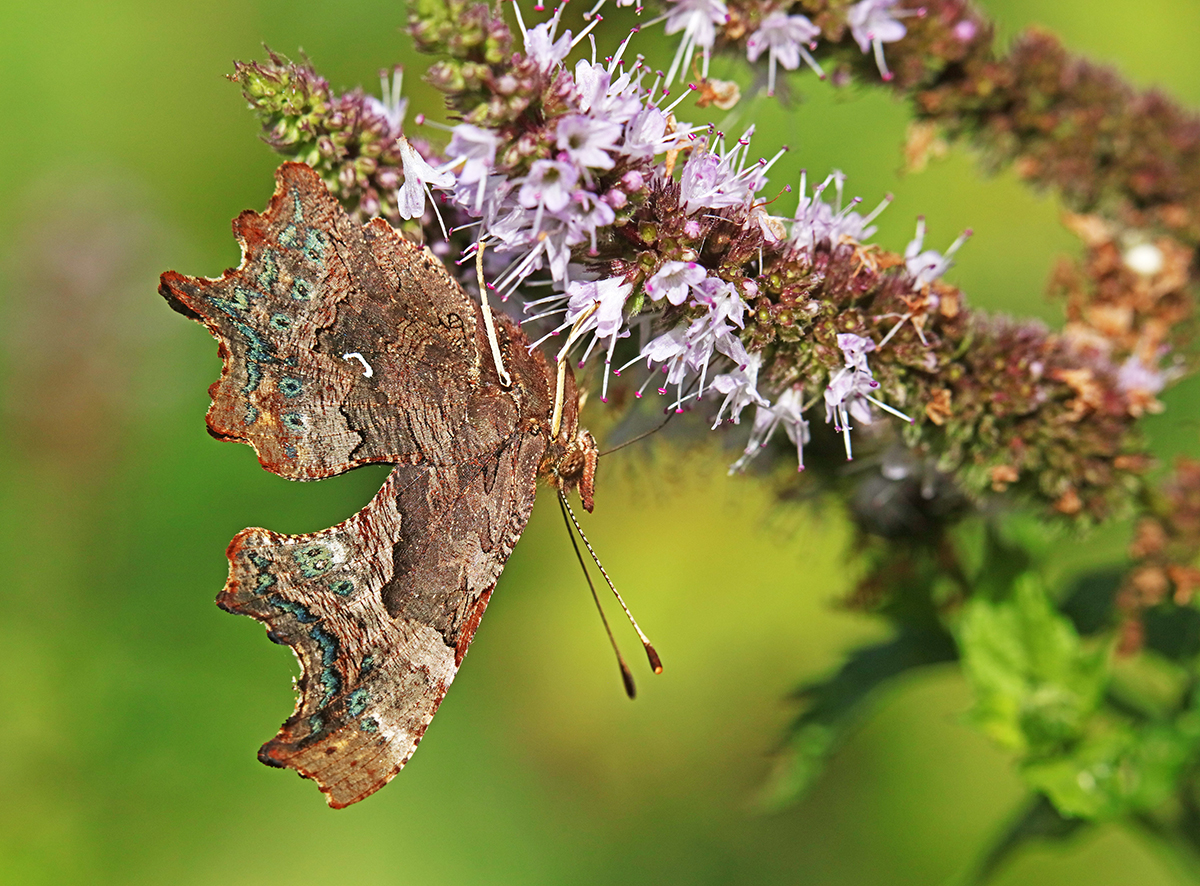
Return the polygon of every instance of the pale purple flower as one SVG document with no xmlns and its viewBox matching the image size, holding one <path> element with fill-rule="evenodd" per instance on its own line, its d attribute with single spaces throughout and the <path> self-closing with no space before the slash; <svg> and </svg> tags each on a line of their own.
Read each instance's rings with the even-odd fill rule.
<svg viewBox="0 0 1200 886">
<path fill-rule="evenodd" d="M 865 425 L 872 423 L 871 403 L 911 423 L 913 419 L 871 395 L 880 385 L 872 377 L 869 369 L 847 366 L 832 376 L 824 394 L 826 406 L 826 423 L 832 422 L 836 430 L 843 434 L 846 450 L 847 460 L 852 460 L 852 453 L 850 436 L 851 418 Z"/>
<path fill-rule="evenodd" d="M 793 219 L 789 239 L 791 244 L 811 252 L 819 242 L 828 241 L 834 246 L 844 242 L 861 242 L 876 232 L 876 227 L 871 224 L 893 199 L 889 193 L 872 212 L 864 216 L 852 210 L 861 202 L 861 198 L 854 198 L 848 206 L 842 207 L 845 176 L 840 170 L 834 170 L 814 191 L 812 197 L 807 196 L 807 172 L 802 170 L 797 210 Z M 836 197 L 833 207 L 821 197 L 830 184 L 834 185 Z"/>
<path fill-rule="evenodd" d="M 810 52 L 821 32 L 808 18 L 802 15 L 790 16 L 778 9 L 765 17 L 758 28 L 747 40 L 747 54 L 749 61 L 755 62 L 765 50 L 769 52 L 768 77 L 768 94 L 773 95 L 775 90 L 776 64 L 782 65 L 786 70 L 795 70 L 799 66 L 801 59 L 824 80 L 825 74 Z"/>
<path fill-rule="evenodd" d="M 521 187 L 518 196 L 520 204 L 528 208 L 543 207 L 551 212 L 559 212 L 567 206 L 580 175 L 574 165 L 565 162 L 548 160 L 538 160 L 533 163 L 529 173 Z"/>
<path fill-rule="evenodd" d="M 708 321 L 712 326 L 723 325 L 727 319 L 738 327 L 743 329 L 746 306 L 733 285 L 716 277 L 709 276 L 696 287 L 698 294 L 696 300 L 708 306 L 709 310 Z M 733 353 L 729 355 L 741 362 Z"/>
<path fill-rule="evenodd" d="M 651 368 L 658 362 L 667 376 L 658 393 L 666 393 L 667 385 L 676 385 L 679 391 L 674 406 L 678 412 L 686 400 L 702 396 L 705 390 L 707 371 L 715 351 L 741 353 L 740 344 L 731 333 L 733 329 L 723 322 L 712 322 L 710 317 L 700 317 L 688 323 L 682 323 L 648 343 L 639 355 L 622 367 L 620 371 L 643 359 Z M 683 387 L 689 371 L 696 371 L 699 376 L 697 389 L 685 396 Z"/>
<path fill-rule="evenodd" d="M 867 362 L 866 354 L 876 349 L 874 343 L 869 339 L 851 333 L 842 333 L 837 336 L 837 342 L 844 355 L 845 366 L 833 375 L 824 393 L 826 408 L 826 422 L 833 422 L 835 429 L 843 434 L 848 461 L 852 459 L 850 434 L 852 418 L 862 424 L 872 423 L 871 403 L 911 423 L 911 418 L 879 400 L 870 393 L 880 386 L 873 378 Z"/>
<path fill-rule="evenodd" d="M 569 115 L 559 119 L 556 130 L 556 143 L 559 150 L 565 153 L 569 160 L 581 167 L 589 167 L 597 169 L 612 169 L 614 162 L 607 151 L 613 150 L 622 133 L 622 128 L 620 124 L 582 115 Z"/>
<path fill-rule="evenodd" d="M 665 297 L 672 305 L 681 305 L 687 298 L 692 288 L 705 280 L 707 273 L 703 267 L 695 262 L 667 261 L 645 284 L 645 290 L 652 300 L 657 301 Z"/>
<path fill-rule="evenodd" d="M 620 333 L 623 322 L 622 310 L 627 298 L 632 291 L 632 286 L 619 277 L 611 277 L 589 282 L 573 282 L 568 285 L 567 292 L 569 298 L 565 322 L 559 327 L 559 331 L 572 328 L 579 318 L 595 305 L 596 309 L 580 328 L 580 333 L 594 330 L 597 338 L 610 338 Z"/>
<path fill-rule="evenodd" d="M 869 402 L 878 402 L 868 393 L 878 387 L 878 383 L 873 379 L 868 371 L 847 367 L 835 374 L 826 389 L 824 396 L 826 407 L 826 423 L 832 422 L 836 431 L 841 432 L 844 437 L 847 460 L 852 460 L 850 433 L 852 429 L 850 422 L 851 417 L 862 424 L 871 424 L 872 418 Z"/>
<path fill-rule="evenodd" d="M 964 231 L 951 245 L 944 254 L 931 250 L 922 251 L 925 233 L 925 221 L 923 216 L 918 218 L 915 237 L 907 246 L 905 252 L 906 268 L 918 289 L 927 286 L 947 271 L 954 263 L 952 259 L 955 254 L 973 233 L 971 229 Z"/>
<path fill-rule="evenodd" d="M 744 468 L 769 442 L 780 425 L 784 427 L 789 439 L 797 446 L 798 471 L 803 471 L 803 445 L 810 440 L 809 423 L 803 417 L 803 389 L 798 387 L 792 387 L 781 393 L 774 405 L 765 403 L 758 406 L 749 441 L 742 455 L 730 468 L 731 474 Z"/>
<path fill-rule="evenodd" d="M 596 230 L 611 225 L 615 220 L 615 213 L 612 206 L 589 191 L 579 190 L 572 195 L 574 210 L 569 220 L 569 227 L 591 240 L 591 254 L 596 254 L 597 250 Z"/>
<path fill-rule="evenodd" d="M 588 112 L 602 104 L 607 94 L 611 81 L 611 76 L 606 68 L 602 65 L 593 63 L 581 58 L 576 65 L 573 79 L 576 87 L 576 96 L 580 110 Z"/>
<path fill-rule="evenodd" d="M 400 151 L 404 181 L 398 192 L 398 210 L 401 217 L 408 219 L 420 217 L 424 213 L 425 199 L 430 186 L 441 188 L 451 188 L 454 183 L 454 177 L 450 172 L 433 169 L 402 135 L 398 140 L 398 146 Z"/>
<path fill-rule="evenodd" d="M 593 117 L 616 123 L 625 123 L 643 107 L 639 87 L 629 72 L 624 72 L 614 80 L 613 75 L 625 47 L 629 42 L 627 38 L 607 67 L 581 59 L 576 65 L 574 78 L 579 108 Z"/>
<path fill-rule="evenodd" d="M 1124 393 L 1136 393 L 1156 396 L 1174 376 L 1169 370 L 1165 372 L 1143 362 L 1137 354 L 1128 357 L 1119 368 L 1117 375 L 1117 388 Z"/>
<path fill-rule="evenodd" d="M 680 180 L 680 203 L 686 212 L 691 212 L 709 205 L 711 200 L 719 193 L 719 186 L 722 182 L 722 165 L 719 158 L 713 152 L 702 150 L 694 150 L 684 164 Z"/>
<path fill-rule="evenodd" d="M 489 173 L 494 163 L 496 150 L 500 142 L 499 135 L 467 123 L 462 123 L 454 127 L 447 151 L 451 167 L 459 166 L 457 177 L 461 192 L 467 192 L 466 186 L 474 185 L 474 198 L 470 201 L 463 201 L 477 214 L 482 212 L 484 198 L 489 182 Z"/>
<path fill-rule="evenodd" d="M 556 40 L 556 32 L 563 6 L 559 7 L 550 21 L 538 25 L 529 30 L 525 27 L 521 14 L 519 3 L 513 3 L 514 10 L 524 42 L 525 54 L 544 74 L 566 57 L 572 45 L 571 34 L 569 30 Z"/>
<path fill-rule="evenodd" d="M 786 150 L 781 150 L 769 161 L 762 159 L 749 166 L 744 165 L 749 155 L 749 142 L 754 130 L 752 125 L 732 148 L 723 154 L 713 150 L 694 150 L 685 164 L 680 177 L 680 204 L 687 214 L 705 208 L 716 209 L 752 203 L 754 193 L 763 187 L 767 181 L 765 174 Z"/>
<path fill-rule="evenodd" d="M 666 86 L 670 86 L 675 80 L 677 73 L 689 69 L 695 48 L 702 49 L 701 77 L 707 77 L 710 53 L 716 34 L 714 24 L 724 24 L 729 16 L 727 8 L 723 0 L 669 0 L 672 5 L 666 15 L 665 33 L 669 35 L 682 31 L 683 37 L 665 79 Z"/>
<path fill-rule="evenodd" d="M 382 100 L 369 95 L 365 97 L 366 104 L 374 113 L 388 121 L 394 135 L 399 136 L 402 122 L 406 114 L 408 100 L 401 95 L 403 76 L 403 67 L 395 66 L 390 79 L 386 70 L 380 72 Z"/>
<path fill-rule="evenodd" d="M 839 333 L 837 337 L 837 344 L 843 353 L 847 367 L 869 372 L 866 355 L 876 349 L 875 343 L 870 339 L 851 333 Z"/>
<path fill-rule="evenodd" d="M 953 36 L 958 40 L 964 43 L 969 42 L 974 39 L 978 31 L 976 23 L 970 19 L 964 18 L 957 23 L 952 30 Z"/>
<path fill-rule="evenodd" d="M 715 376 L 710 387 L 725 396 L 712 425 L 714 429 L 719 426 L 728 408 L 728 420 L 735 424 L 740 423 L 740 414 L 747 406 L 754 404 L 760 407 L 769 406 L 768 401 L 757 392 L 757 376 L 762 363 L 761 353 L 754 353 L 746 356 L 743 362 L 734 368 L 733 371 Z"/>
<path fill-rule="evenodd" d="M 658 336 L 646 345 L 637 359 L 644 359 L 651 364 L 656 363 L 665 364 L 685 354 L 688 348 L 687 342 L 688 338 L 689 324 L 683 323 L 669 331 Z M 682 379 L 686 364 L 680 360 L 674 368 L 677 376 L 668 375 L 667 383 L 679 383 Z M 660 388 L 660 393 L 665 392 Z"/>
<path fill-rule="evenodd" d="M 894 75 L 888 70 L 884 57 L 882 44 L 899 41 L 907 34 L 906 29 L 898 18 L 923 14 L 923 10 L 899 10 L 893 9 L 901 0 L 863 0 L 847 10 L 847 21 L 854 39 L 862 52 L 866 53 L 873 50 L 877 66 L 883 79 L 890 82 Z"/>
<path fill-rule="evenodd" d="M 667 117 L 658 107 L 650 105 L 634 114 L 624 128 L 625 138 L 620 150 L 625 155 L 639 159 L 649 159 L 655 155 L 664 152 L 676 140 L 677 134 L 667 135 Z"/>
</svg>

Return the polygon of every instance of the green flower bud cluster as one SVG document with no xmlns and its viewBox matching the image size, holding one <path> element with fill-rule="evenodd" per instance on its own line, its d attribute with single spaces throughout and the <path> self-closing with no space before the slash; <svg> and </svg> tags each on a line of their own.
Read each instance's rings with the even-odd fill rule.
<svg viewBox="0 0 1200 886">
<path fill-rule="evenodd" d="M 528 60 L 513 53 L 511 32 L 501 16 L 485 4 L 450 0 L 420 0 L 410 11 L 409 30 L 419 50 L 439 56 L 426 75 L 427 81 L 445 94 L 448 106 L 467 122 L 485 128 L 500 129 L 516 120 L 541 98 L 548 84 L 547 76 Z"/>
<path fill-rule="evenodd" d="M 340 95 L 306 63 L 295 63 L 272 51 L 267 62 L 236 63 L 233 77 L 262 123 L 264 140 L 282 156 L 311 165 L 350 212 L 363 220 L 379 215 L 398 223 L 396 191 L 401 181 L 401 159 L 397 141 L 400 134 L 399 120 L 390 120 L 381 102 L 367 96 L 359 89 Z"/>
</svg>

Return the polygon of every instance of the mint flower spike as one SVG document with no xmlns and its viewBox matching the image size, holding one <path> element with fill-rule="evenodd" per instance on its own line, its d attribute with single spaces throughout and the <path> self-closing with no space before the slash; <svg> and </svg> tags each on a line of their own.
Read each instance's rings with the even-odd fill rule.
<svg viewBox="0 0 1200 886">
<path fill-rule="evenodd" d="M 777 62 L 787 70 L 798 69 L 801 59 L 823 80 L 827 76 L 808 50 L 815 48 L 817 38 L 821 32 L 805 15 L 789 15 L 776 10 L 764 18 L 759 27 L 747 40 L 746 44 L 748 61 L 756 62 L 764 50 L 768 52 L 768 96 L 774 96 Z"/>
<path fill-rule="evenodd" d="M 873 50 L 877 66 L 884 81 L 891 81 L 894 76 L 887 67 L 883 52 L 883 43 L 897 42 L 906 35 L 907 29 L 898 19 L 913 16 L 924 16 L 926 9 L 893 9 L 901 0 L 863 0 L 850 8 L 847 13 L 847 21 L 854 39 L 864 54 Z"/>
</svg>

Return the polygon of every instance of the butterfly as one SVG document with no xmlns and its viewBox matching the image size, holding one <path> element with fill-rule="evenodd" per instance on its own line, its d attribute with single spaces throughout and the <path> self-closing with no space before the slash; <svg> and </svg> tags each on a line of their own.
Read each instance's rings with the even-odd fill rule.
<svg viewBox="0 0 1200 886">
<path fill-rule="evenodd" d="M 264 622 L 271 640 L 292 647 L 301 665 L 295 711 L 259 752 L 260 761 L 314 779 L 335 809 L 360 801 L 390 781 L 410 758 L 455 677 L 508 556 L 527 524 L 539 479 L 577 495 L 591 512 L 598 452 L 592 435 L 578 426 L 578 396 L 571 372 L 558 370 L 563 386 L 556 410 L 556 374 L 510 319 L 496 315 L 496 341 L 509 378 L 505 385 L 490 352 L 483 312 L 431 252 L 406 240 L 382 218 L 363 225 L 349 218 L 316 173 L 304 164 L 286 163 L 276 173 L 276 190 L 264 214 L 246 210 L 232 224 L 243 253 L 241 264 L 216 280 L 163 273 L 159 291 L 176 311 L 204 324 L 218 342 L 223 371 L 211 388 L 207 425 L 214 437 L 253 445 L 263 468 L 290 479 L 314 481 L 374 462 L 395 465 L 381 489 L 361 511 L 329 530 L 289 536 L 258 528 L 243 529 L 228 546 L 229 575 L 217 605 Z"/>
</svg>

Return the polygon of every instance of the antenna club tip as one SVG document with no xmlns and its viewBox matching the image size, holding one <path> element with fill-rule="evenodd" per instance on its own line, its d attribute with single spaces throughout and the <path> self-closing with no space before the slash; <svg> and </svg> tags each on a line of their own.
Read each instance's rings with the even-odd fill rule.
<svg viewBox="0 0 1200 886">
<path fill-rule="evenodd" d="M 647 643 L 645 647 L 648 659 L 652 669 L 655 674 L 661 674 L 663 670 L 662 662 L 653 646 Z"/>
<path fill-rule="evenodd" d="M 622 661 L 621 666 L 621 673 L 623 685 L 627 696 L 630 700 L 636 700 L 636 686 L 632 674 Z"/>
</svg>

